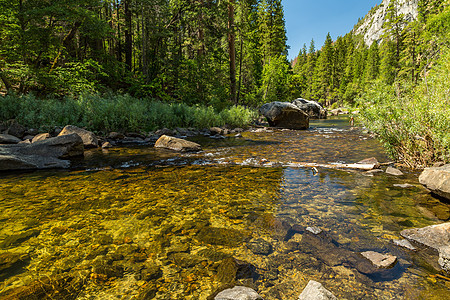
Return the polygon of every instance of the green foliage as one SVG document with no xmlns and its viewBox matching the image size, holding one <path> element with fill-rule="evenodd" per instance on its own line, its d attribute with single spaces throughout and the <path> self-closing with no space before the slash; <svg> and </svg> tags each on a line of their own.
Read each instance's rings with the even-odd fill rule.
<svg viewBox="0 0 450 300">
<path fill-rule="evenodd" d="M 437 65 L 429 75 L 418 85 L 413 87 L 410 83 L 396 86 L 378 82 L 370 89 L 364 95 L 359 101 L 362 122 L 373 131 L 377 133 L 393 157 L 412 167 L 425 167 L 436 161 L 450 162 L 450 108 L 449 89 L 448 82 L 450 82 L 450 49 L 447 49 Z"/>
<path fill-rule="evenodd" d="M 205 128 L 213 126 L 247 127 L 256 117 L 256 112 L 241 106 L 234 106 L 218 112 L 211 106 L 190 106 L 183 103 L 165 103 L 147 98 L 135 98 L 131 96 L 114 94 L 104 97 L 95 94 L 83 95 L 77 98 L 66 97 L 62 100 L 53 98 L 42 100 L 31 94 L 19 96 L 12 94 L 0 98 L 0 119 L 4 120 L 13 119 L 26 126 L 48 130 L 56 126 L 75 125 L 99 132 L 112 131 L 148 131 L 166 127 L 170 128 L 183 127 Z"/>
</svg>

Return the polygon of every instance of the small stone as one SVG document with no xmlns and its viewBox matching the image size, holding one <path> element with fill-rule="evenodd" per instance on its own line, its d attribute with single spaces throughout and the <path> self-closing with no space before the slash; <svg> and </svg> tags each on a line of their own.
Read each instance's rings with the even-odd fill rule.
<svg viewBox="0 0 450 300">
<path fill-rule="evenodd" d="M 388 167 L 386 170 L 386 173 L 392 175 L 396 176 L 400 176 L 404 175 L 404 173 L 397 169 L 392 167 Z"/>
<path fill-rule="evenodd" d="M 236 286 L 231 289 L 227 289 L 221 292 L 215 296 L 214 300 L 263 300 L 263 299 L 257 292 L 250 288 L 242 286 Z"/>
<path fill-rule="evenodd" d="M 450 273 L 450 245 L 446 245 L 448 246 L 444 246 L 439 249 L 439 258 L 438 262 L 442 269 Z"/>
<path fill-rule="evenodd" d="M 312 226 L 314 227 L 307 227 L 306 230 L 309 231 L 309 232 L 314 234 L 317 235 L 323 232 L 323 230 L 318 227 Z"/>
<path fill-rule="evenodd" d="M 234 136 L 237 138 L 241 138 L 242 136 L 242 134 L 240 133 L 238 133 Z"/>
<path fill-rule="evenodd" d="M 224 130 L 218 127 L 211 127 L 210 130 L 211 134 L 214 135 L 222 135 L 224 134 Z"/>
<path fill-rule="evenodd" d="M 32 143 L 43 140 L 50 138 L 52 136 L 48 133 L 42 133 L 37 135 L 32 139 Z"/>
<path fill-rule="evenodd" d="M 380 166 L 379 165 L 379 164 L 378 160 L 374 157 L 370 158 L 367 158 L 356 163 L 359 164 L 372 164 L 376 167 Z"/>
<path fill-rule="evenodd" d="M 416 250 L 416 249 L 408 240 L 404 239 L 400 240 L 393 240 L 393 243 L 398 246 L 406 248 L 410 250 Z"/>
<path fill-rule="evenodd" d="M 397 261 L 397 257 L 394 256 L 389 254 L 383 254 L 372 251 L 368 251 L 360 253 L 364 256 L 364 257 L 371 261 L 377 268 L 388 268 L 394 266 Z"/>
<path fill-rule="evenodd" d="M 395 187 L 404 188 L 409 188 L 414 187 L 413 185 L 405 183 L 406 184 L 396 184 L 392 185 Z"/>
<path fill-rule="evenodd" d="M 112 143 L 106 142 L 102 144 L 102 149 L 112 148 L 113 146 L 110 144 Z"/>
<path fill-rule="evenodd" d="M 24 140 L 19 142 L 18 144 L 24 144 L 28 145 L 32 143 L 30 139 L 26 139 Z"/>
<path fill-rule="evenodd" d="M 324 288 L 322 284 L 313 280 L 310 280 L 305 288 L 300 295 L 298 299 L 299 300 L 337 300 L 337 298 L 328 290 Z"/>
</svg>

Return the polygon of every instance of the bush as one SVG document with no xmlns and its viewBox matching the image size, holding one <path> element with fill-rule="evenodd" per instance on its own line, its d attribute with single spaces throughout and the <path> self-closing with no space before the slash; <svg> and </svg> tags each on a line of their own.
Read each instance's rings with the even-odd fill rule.
<svg viewBox="0 0 450 300">
<path fill-rule="evenodd" d="M 414 87 L 409 84 L 396 84 L 391 86 L 378 82 L 373 85 L 359 101 L 361 109 L 361 121 L 369 128 L 378 134 L 391 155 L 396 159 L 403 162 L 411 167 L 421 168 L 438 161 L 450 162 L 450 102 L 449 98 L 450 88 L 448 84 L 450 80 L 450 50 L 446 50 L 438 64 L 420 84 Z"/>
<path fill-rule="evenodd" d="M 213 126 L 222 126 L 226 124 L 233 127 L 245 127 L 257 116 L 255 112 L 241 106 L 235 106 L 223 110 L 219 113 L 212 106 L 192 106 L 182 103 L 165 103 L 147 98 L 135 98 L 128 95 L 110 95 L 103 97 L 99 95 L 83 95 L 77 98 L 67 97 L 61 100 L 51 98 L 43 100 L 38 98 L 31 94 L 20 96 L 11 94 L 0 98 L 0 120 L 16 119 L 20 123 L 28 127 L 39 128 L 43 130 L 47 130 L 56 126 L 64 126 L 68 124 L 84 127 L 93 131 L 149 131 L 165 127 L 171 128 L 180 127 L 188 127 L 205 128 Z"/>
</svg>

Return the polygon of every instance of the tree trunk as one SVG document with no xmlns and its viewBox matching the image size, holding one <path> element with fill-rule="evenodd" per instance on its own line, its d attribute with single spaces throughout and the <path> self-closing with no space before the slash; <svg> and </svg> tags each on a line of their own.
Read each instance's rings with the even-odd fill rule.
<svg viewBox="0 0 450 300">
<path fill-rule="evenodd" d="M 232 103 L 237 104 L 236 101 L 236 54 L 235 44 L 234 21 L 234 6 L 235 0 L 229 0 L 228 7 L 228 39 L 229 49 L 230 81 L 230 99 Z"/>
<path fill-rule="evenodd" d="M 0 69 L 0 78 L 4 84 L 6 88 L 7 91 L 11 90 L 12 87 L 11 84 L 8 79 L 4 73 L 2 69 Z"/>
<path fill-rule="evenodd" d="M 132 16 L 131 11 L 129 6 L 130 2 L 130 0 L 126 0 L 125 2 L 124 0 L 125 20 L 125 27 L 126 25 L 125 32 L 125 63 L 127 67 L 127 70 L 131 71 L 132 69 Z"/>
</svg>

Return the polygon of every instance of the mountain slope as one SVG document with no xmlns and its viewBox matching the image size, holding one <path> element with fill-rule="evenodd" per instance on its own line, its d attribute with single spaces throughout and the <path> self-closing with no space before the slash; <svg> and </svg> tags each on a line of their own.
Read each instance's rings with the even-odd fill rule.
<svg viewBox="0 0 450 300">
<path fill-rule="evenodd" d="M 381 4 L 377 6 L 368 13 L 364 18 L 362 23 L 357 25 L 353 30 L 353 33 L 356 35 L 363 34 L 365 43 L 369 46 L 375 41 L 379 41 L 381 39 L 384 32 L 383 25 L 386 19 L 388 13 L 388 9 L 390 2 L 396 0 L 384 0 Z M 397 0 L 397 10 L 398 14 L 403 14 L 405 22 L 410 22 L 417 19 L 418 13 L 418 6 L 419 0 Z"/>
</svg>

